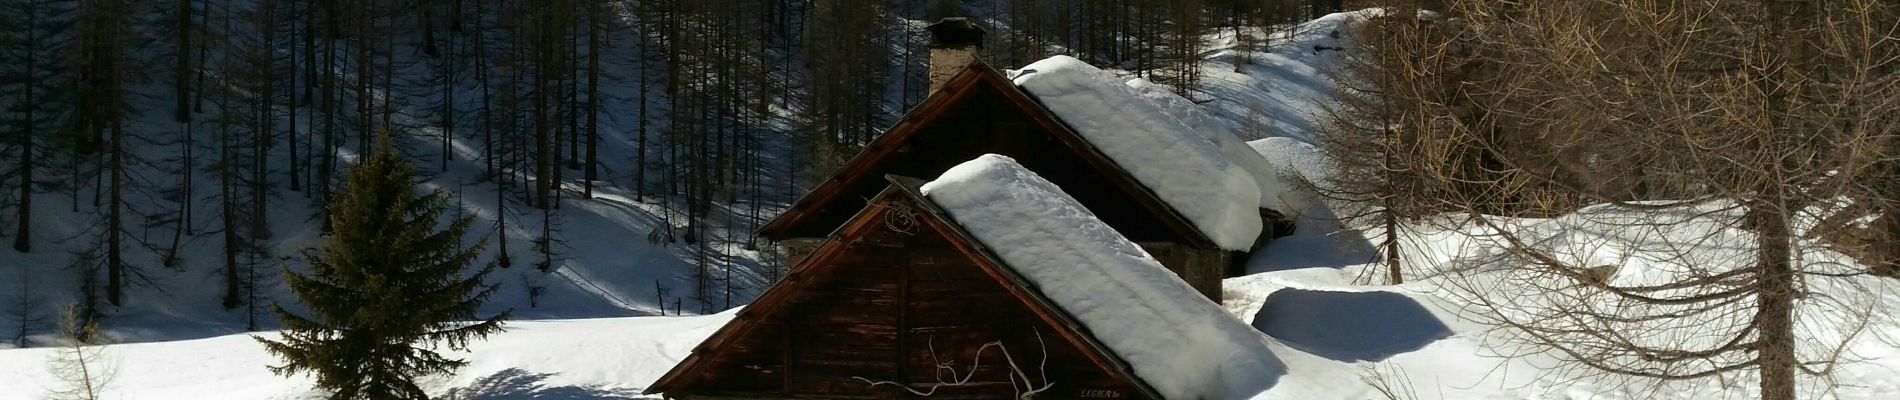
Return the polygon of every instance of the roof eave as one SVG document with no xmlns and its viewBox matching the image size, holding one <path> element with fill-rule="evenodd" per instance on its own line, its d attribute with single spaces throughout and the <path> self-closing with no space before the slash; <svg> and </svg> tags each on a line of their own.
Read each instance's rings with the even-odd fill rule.
<svg viewBox="0 0 1900 400">
<path fill-rule="evenodd" d="M 921 120 L 958 99 L 987 73 L 1006 81 L 1001 72 L 979 59 L 950 78 L 941 89 L 933 93 L 909 111 L 877 138 L 843 164 L 848 167 L 883 156 L 885 151 L 897 146 L 891 142 L 907 138 L 912 131 L 918 127 Z M 828 191 L 844 183 L 844 175 L 853 171 L 842 169 L 833 173 L 815 187 L 807 191 L 796 200 L 786 210 L 763 225 L 754 232 L 755 236 L 775 241 L 789 238 L 791 229 L 818 206 L 834 196 Z"/>
</svg>

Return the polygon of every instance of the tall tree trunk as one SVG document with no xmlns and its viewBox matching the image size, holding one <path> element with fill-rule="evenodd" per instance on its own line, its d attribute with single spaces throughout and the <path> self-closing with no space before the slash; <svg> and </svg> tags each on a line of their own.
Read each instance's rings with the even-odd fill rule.
<svg viewBox="0 0 1900 400">
<path fill-rule="evenodd" d="M 219 131 L 218 135 L 219 161 L 218 168 L 220 192 L 220 207 L 223 238 L 223 269 L 225 286 L 221 304 L 227 310 L 236 308 L 240 301 L 238 266 L 238 255 L 246 245 L 240 232 L 237 198 L 239 192 L 237 178 L 237 142 L 233 128 L 237 112 L 233 104 L 232 84 L 218 84 L 220 91 L 217 103 L 219 107 Z M 222 17 L 224 31 L 231 32 L 231 0 L 226 0 L 223 5 L 227 11 Z M 221 64 L 228 68 L 234 67 L 237 61 L 233 60 L 234 56 L 226 52 Z"/>
<path fill-rule="evenodd" d="M 365 1 L 357 6 L 353 12 L 354 18 L 353 27 L 356 31 L 358 57 L 356 63 L 358 72 L 355 77 L 355 99 L 358 115 L 358 151 L 367 154 L 373 152 L 370 142 L 370 136 L 379 129 L 374 126 L 374 100 L 369 90 L 374 81 L 373 70 L 374 59 L 371 50 L 372 36 L 374 24 L 368 11 L 369 3 Z"/>
<path fill-rule="evenodd" d="M 647 101 L 648 103 L 649 79 L 646 75 L 648 69 L 646 32 L 639 32 L 641 42 L 636 54 L 639 71 L 636 75 L 639 80 L 637 101 L 638 105 L 638 121 L 636 133 L 636 144 L 634 172 L 636 201 L 645 201 L 647 188 L 647 139 L 649 119 Z"/>
<path fill-rule="evenodd" d="M 1381 212 L 1385 231 L 1382 245 L 1388 270 L 1388 283 L 1394 285 L 1403 284 L 1403 276 L 1401 260 L 1399 232 L 1400 226 L 1398 204 L 1401 191 L 1398 187 L 1399 171 L 1396 153 L 1402 145 L 1397 131 L 1393 126 L 1394 110 L 1390 99 L 1380 99 L 1380 116 L 1382 141 L 1380 174 L 1383 175 L 1382 183 L 1384 191 L 1382 198 L 1383 208 Z M 1383 82 L 1382 87 L 1390 87 L 1390 82 Z"/>
<path fill-rule="evenodd" d="M 480 120 L 483 142 L 483 155 L 486 177 L 498 183 L 498 190 L 500 190 L 496 167 L 496 157 L 492 111 L 491 106 L 490 71 L 488 65 L 486 32 L 484 2 L 478 0 L 475 5 L 474 50 L 474 59 L 478 83 L 481 88 L 481 111 Z"/>
<path fill-rule="evenodd" d="M 231 100 L 228 85 L 221 85 L 222 89 L 218 102 L 221 109 L 218 139 L 218 147 L 220 151 L 218 170 L 220 190 L 220 212 L 222 227 L 223 249 L 222 247 L 224 280 L 225 286 L 221 304 L 226 309 L 234 309 L 239 303 L 240 294 L 237 256 L 243 245 L 238 232 L 237 208 L 235 197 L 237 190 L 235 183 L 235 166 L 231 127 L 231 108 L 229 104 Z"/>
<path fill-rule="evenodd" d="M 593 198 L 594 183 L 597 178 L 597 158 L 600 92 L 599 87 L 599 56 L 602 44 L 599 35 L 600 26 L 599 9 L 600 0 L 586 0 L 588 4 L 588 61 L 586 150 L 584 181 L 584 196 L 589 199 Z"/>
<path fill-rule="evenodd" d="M 27 31 L 25 55 L 25 67 L 27 79 L 22 82 L 25 102 L 22 130 L 17 134 L 22 154 L 19 166 L 21 183 L 19 187 L 20 199 L 17 209 L 18 214 L 16 219 L 17 227 L 13 248 L 19 252 L 26 253 L 31 251 L 32 202 L 34 181 L 35 145 L 33 138 L 36 131 L 37 105 L 34 89 L 37 82 L 37 69 L 39 45 L 37 31 L 37 2 L 27 2 L 26 11 Z"/>
<path fill-rule="evenodd" d="M 535 188 L 537 207 L 544 209 L 553 207 L 551 192 L 554 166 L 551 159 L 555 149 L 551 148 L 552 133 L 549 125 L 552 123 L 549 113 L 548 99 L 550 88 L 548 82 L 553 74 L 548 67 L 552 64 L 551 35 L 552 16 L 550 11 L 542 10 L 535 21 L 540 26 L 535 27 L 537 38 L 532 51 L 535 55 L 536 73 L 534 79 L 534 91 L 535 157 Z"/>
<path fill-rule="evenodd" d="M 120 122 L 115 118 L 109 122 L 111 134 L 110 165 L 111 183 L 107 234 L 108 246 L 108 279 L 107 296 L 110 303 L 116 306 L 123 305 L 123 297 L 125 266 L 123 259 L 123 207 L 124 163 L 123 150 L 124 135 Z"/>
<path fill-rule="evenodd" d="M 190 119 L 189 103 L 190 91 L 189 83 L 190 73 L 190 58 L 192 26 L 191 20 L 192 12 L 190 5 L 192 0 L 175 0 L 176 6 L 175 66 L 174 75 L 174 88 L 175 101 L 173 113 L 174 121 L 182 123 L 189 123 Z"/>
<path fill-rule="evenodd" d="M 1758 361 L 1761 374 L 1760 391 L 1763 400 L 1795 400 L 1796 370 L 1794 321 L 1795 280 L 1797 274 L 1792 263 L 1792 251 L 1794 236 L 1788 222 L 1790 216 L 1782 204 L 1771 203 L 1765 210 L 1758 204 L 1756 223 L 1759 230 L 1757 237 L 1759 272 L 1757 301 L 1759 305 L 1755 322 L 1760 330 Z"/>
<path fill-rule="evenodd" d="M 582 170 L 580 152 L 581 140 L 579 95 L 581 91 L 580 77 L 574 61 L 579 57 L 579 31 L 570 26 L 573 16 L 573 4 L 562 3 L 561 23 L 556 26 L 563 27 L 564 35 L 567 39 L 562 47 L 565 50 L 560 64 L 564 75 L 568 76 L 566 88 L 566 99 L 564 107 L 568 121 L 566 167 L 570 170 Z"/>
<path fill-rule="evenodd" d="M 422 1 L 415 4 L 419 7 L 421 12 L 417 15 L 418 23 L 421 27 L 422 35 L 423 54 L 432 57 L 436 57 L 439 53 L 436 42 L 435 13 L 435 1 Z"/>
<path fill-rule="evenodd" d="M 192 108 L 194 112 L 203 113 L 203 104 L 207 92 L 205 85 L 209 59 L 209 40 L 198 40 L 197 67 L 194 72 L 195 77 Z M 206 0 L 206 12 L 201 23 L 209 25 L 210 11 L 209 0 Z"/>
<path fill-rule="evenodd" d="M 1886 199 L 1876 232 L 1872 232 L 1872 237 L 1879 238 L 1875 250 L 1878 261 L 1872 270 L 1877 274 L 1892 278 L 1900 278 L 1900 160 L 1888 160 L 1884 166 L 1885 176 L 1884 183 L 1875 188 L 1880 198 Z M 1900 154 L 1900 140 L 1890 139 L 1891 144 L 1887 146 L 1894 154 Z"/>
<path fill-rule="evenodd" d="M 124 39 L 121 26 L 113 22 L 96 20 L 109 18 L 115 20 L 125 11 L 123 4 L 109 1 L 102 6 L 101 15 L 94 16 L 100 36 L 93 43 L 96 59 L 92 60 L 98 74 L 96 84 L 103 87 L 96 95 L 101 97 L 92 99 L 101 110 L 99 114 L 110 134 L 110 141 L 108 226 L 107 230 L 108 302 L 116 306 L 123 305 L 124 278 L 126 266 L 123 259 L 125 162 L 124 153 L 125 136 L 122 125 L 123 115 L 120 109 L 124 93 L 122 44 Z"/>
<path fill-rule="evenodd" d="M 324 115 L 323 131 L 317 178 L 318 192 L 318 216 L 321 232 L 330 233 L 329 204 L 336 156 L 335 147 L 338 143 L 336 135 L 342 90 L 341 86 L 337 84 L 337 64 L 336 43 L 340 34 L 338 12 L 334 1 L 323 1 L 325 64 L 323 74 L 322 102 L 319 109 Z"/>
<path fill-rule="evenodd" d="M 455 88 L 455 69 L 458 61 L 455 57 L 456 46 L 454 42 L 455 34 L 448 34 L 447 57 L 441 61 L 444 67 L 443 99 L 441 128 L 442 132 L 440 170 L 448 171 L 448 163 L 453 157 L 451 146 L 451 141 L 453 137 L 455 102 L 454 96 Z"/>
<path fill-rule="evenodd" d="M 512 260 L 508 250 L 508 235 L 506 221 L 509 215 L 507 201 L 504 195 L 505 191 L 503 185 L 497 182 L 496 193 L 497 207 L 495 239 L 498 246 L 497 262 L 499 267 L 505 269 L 512 266 Z"/>
<path fill-rule="evenodd" d="M 381 92 L 386 95 L 382 96 L 381 118 L 380 125 L 384 131 L 380 134 L 388 135 L 393 139 L 397 134 L 393 120 L 395 110 L 396 90 L 392 80 L 396 74 L 395 67 L 396 61 L 394 44 L 396 35 L 393 30 L 382 35 L 380 39 L 383 47 L 383 70 L 380 76 L 382 80 Z M 393 146 L 390 151 L 398 151 Z"/>
<path fill-rule="evenodd" d="M 299 153 L 298 112 L 300 104 L 308 100 L 298 97 L 298 80 L 299 74 L 298 53 L 296 47 L 299 43 L 299 32 L 292 18 L 292 22 L 288 24 L 290 37 L 286 45 L 291 47 L 286 53 L 289 58 L 287 65 L 289 71 L 284 75 L 288 82 L 284 90 L 288 109 L 287 114 L 287 136 L 288 152 L 286 160 L 288 165 L 289 183 L 288 190 L 292 192 L 300 192 L 302 188 L 301 170 Z M 292 3 L 289 7 L 293 15 L 297 11 L 296 4 Z M 275 25 L 276 21 L 272 20 L 270 24 Z"/>
<path fill-rule="evenodd" d="M 263 32 L 262 64 L 261 101 L 258 110 L 258 127 L 254 132 L 254 140 L 252 144 L 251 211 L 249 229 L 249 239 L 253 251 L 261 251 L 264 241 L 269 239 L 267 211 L 269 193 L 267 149 L 274 140 L 274 92 L 274 52 L 271 48 L 275 38 L 274 1 L 264 0 L 261 4 L 264 14 L 259 26 Z"/>
</svg>

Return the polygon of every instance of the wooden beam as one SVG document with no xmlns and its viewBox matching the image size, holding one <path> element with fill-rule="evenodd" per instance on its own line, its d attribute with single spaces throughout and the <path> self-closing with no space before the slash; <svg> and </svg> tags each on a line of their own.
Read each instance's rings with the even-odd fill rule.
<svg viewBox="0 0 1900 400">
<path fill-rule="evenodd" d="M 908 340 L 910 333 L 909 311 L 911 307 L 910 296 L 910 272 L 911 258 L 909 252 L 904 252 L 903 263 L 894 267 L 899 269 L 898 273 L 897 310 L 898 310 L 895 359 L 897 372 L 895 380 L 906 385 L 909 384 Z M 910 398 L 914 396 L 906 390 L 894 390 L 898 398 Z M 907 245 L 916 243 L 913 237 L 905 240 Z M 906 207 L 915 210 L 914 206 Z"/>
</svg>

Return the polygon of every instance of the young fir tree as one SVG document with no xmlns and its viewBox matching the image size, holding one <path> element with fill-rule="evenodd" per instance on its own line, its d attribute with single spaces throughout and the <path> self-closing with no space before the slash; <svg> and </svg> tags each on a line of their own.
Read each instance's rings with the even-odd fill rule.
<svg viewBox="0 0 1900 400">
<path fill-rule="evenodd" d="M 450 372 L 466 363 L 431 351 L 439 341 L 456 351 L 465 348 L 468 342 L 498 331 L 508 312 L 485 318 L 477 317 L 478 306 L 497 289 L 483 280 L 495 267 L 490 262 L 469 275 L 463 274 L 481 252 L 482 244 L 464 248 L 459 245 L 473 218 L 458 218 L 445 229 L 438 229 L 438 219 L 449 204 L 441 190 L 420 197 L 413 191 L 414 168 L 396 156 L 385 137 L 372 158 L 348 174 L 345 192 L 330 205 L 333 232 L 325 238 L 323 249 L 307 249 L 303 255 L 312 266 L 312 274 L 285 273 L 287 284 L 311 314 L 301 316 L 278 305 L 274 309 L 287 328 L 280 341 L 256 339 L 286 363 L 270 369 L 279 375 L 314 374 L 318 387 L 332 392 L 331 399 L 426 399 L 426 394 L 413 382 L 417 376 Z"/>
</svg>

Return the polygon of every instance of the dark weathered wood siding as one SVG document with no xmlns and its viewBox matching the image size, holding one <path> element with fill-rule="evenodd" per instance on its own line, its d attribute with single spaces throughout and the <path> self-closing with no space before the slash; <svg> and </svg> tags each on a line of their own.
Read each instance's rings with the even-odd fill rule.
<svg viewBox="0 0 1900 400">
<path fill-rule="evenodd" d="M 1055 384 L 1038 398 L 1139 398 L 1141 393 L 1132 383 L 1103 370 L 1099 361 L 1089 358 L 1086 348 L 1068 340 L 1020 298 L 952 243 L 952 235 L 915 220 L 869 214 L 878 221 L 850 236 L 839 238 L 846 247 L 835 253 L 823 254 L 802 268 L 820 268 L 827 272 L 815 277 L 751 329 L 722 344 L 701 374 L 666 392 L 671 397 L 784 398 L 911 398 L 890 385 L 874 386 L 862 380 L 904 382 L 922 390 L 940 380 L 958 380 L 978 365 L 970 386 L 942 387 L 931 398 L 972 399 L 1010 398 L 1015 395 L 1003 350 L 1040 385 L 1043 376 Z M 905 197 L 886 197 L 893 204 L 876 209 L 901 213 L 913 209 Z M 955 378 L 937 365 L 953 361 Z M 982 351 L 985 343 L 1000 341 L 1004 346 Z"/>
</svg>

